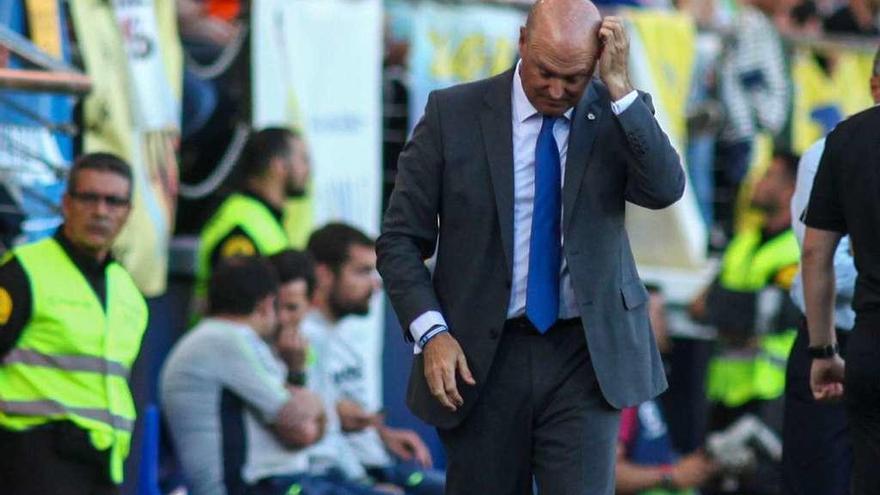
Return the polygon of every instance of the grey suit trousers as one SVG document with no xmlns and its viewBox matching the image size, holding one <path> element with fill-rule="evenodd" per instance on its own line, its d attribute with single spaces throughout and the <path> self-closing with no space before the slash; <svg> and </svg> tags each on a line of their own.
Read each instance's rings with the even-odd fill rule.
<svg viewBox="0 0 880 495">
<path fill-rule="evenodd" d="M 449 457 L 446 494 L 455 495 L 530 495 L 535 481 L 540 495 L 614 495 L 614 465 L 620 414 L 602 396 L 589 356 L 580 319 L 561 321 L 541 336 L 524 317 L 505 323 L 496 354 L 481 393 L 469 414 L 462 423 L 451 429 L 437 429 Z"/>
</svg>

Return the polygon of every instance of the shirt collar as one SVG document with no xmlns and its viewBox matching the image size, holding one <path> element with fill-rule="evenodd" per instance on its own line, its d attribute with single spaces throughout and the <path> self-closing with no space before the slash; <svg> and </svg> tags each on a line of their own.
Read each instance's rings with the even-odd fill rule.
<svg viewBox="0 0 880 495">
<path fill-rule="evenodd" d="M 245 188 L 239 192 L 241 194 L 256 200 L 262 204 L 270 211 L 273 216 L 279 223 L 283 223 L 283 211 L 277 208 L 260 195 L 257 193 L 247 188 Z"/>
<path fill-rule="evenodd" d="M 530 118 L 539 114 L 538 110 L 530 102 L 523 88 L 522 81 L 520 75 L 521 60 L 517 62 L 514 72 L 512 95 L 513 105 L 513 117 L 517 123 L 523 123 Z M 570 122 L 574 108 L 570 108 L 562 115 Z"/>
<path fill-rule="evenodd" d="M 110 253 L 103 261 L 99 261 L 76 247 L 64 233 L 64 225 L 62 224 L 55 233 L 54 238 L 67 254 L 81 272 L 91 275 L 98 275 L 102 274 L 108 265 L 115 261 Z"/>
</svg>

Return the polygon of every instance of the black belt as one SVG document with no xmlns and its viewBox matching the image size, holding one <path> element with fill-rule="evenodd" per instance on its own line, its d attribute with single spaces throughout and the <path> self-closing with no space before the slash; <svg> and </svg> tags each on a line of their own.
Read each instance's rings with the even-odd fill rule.
<svg viewBox="0 0 880 495">
<path fill-rule="evenodd" d="M 504 325 L 505 329 L 520 329 L 531 330 L 536 332 L 538 331 L 531 321 L 524 315 L 506 320 Z M 559 319 L 554 323 L 551 329 L 559 327 L 573 326 L 575 325 L 582 326 L 582 321 L 580 317 L 574 317 L 576 318 Z"/>
</svg>

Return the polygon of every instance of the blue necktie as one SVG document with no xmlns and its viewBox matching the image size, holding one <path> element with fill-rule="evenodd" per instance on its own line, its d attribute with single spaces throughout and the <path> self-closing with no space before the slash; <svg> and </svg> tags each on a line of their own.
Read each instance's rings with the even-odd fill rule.
<svg viewBox="0 0 880 495">
<path fill-rule="evenodd" d="M 527 286 L 526 315 L 535 327 L 543 334 L 557 321 L 559 303 L 559 275 L 561 260 L 561 243 L 560 227 L 561 205 L 561 165 L 559 151 L 553 133 L 556 117 L 545 116 L 536 144 L 535 167 L 535 193 L 532 218 Z"/>
</svg>

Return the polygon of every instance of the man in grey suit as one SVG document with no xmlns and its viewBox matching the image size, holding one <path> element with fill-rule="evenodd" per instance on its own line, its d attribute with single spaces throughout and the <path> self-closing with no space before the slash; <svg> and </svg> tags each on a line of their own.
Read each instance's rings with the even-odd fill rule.
<svg viewBox="0 0 880 495">
<path fill-rule="evenodd" d="M 378 267 L 407 339 L 414 342 L 416 354 L 407 400 L 414 413 L 437 428 L 448 455 L 447 494 L 530 494 L 534 477 L 541 494 L 612 495 L 619 409 L 653 398 L 665 389 L 666 381 L 647 315 L 647 293 L 637 273 L 624 226 L 624 201 L 659 210 L 680 199 L 685 179 L 678 157 L 653 116 L 649 97 L 632 90 L 627 73 L 628 41 L 620 18 L 603 18 L 588 0 L 539 0 L 520 33 L 518 67 L 496 77 L 435 92 L 429 96 L 426 111 L 400 157 L 398 178 L 377 244 Z M 433 276 L 422 262 L 436 251 L 437 259 Z M 601 82 L 592 78 L 597 65 Z"/>
</svg>

